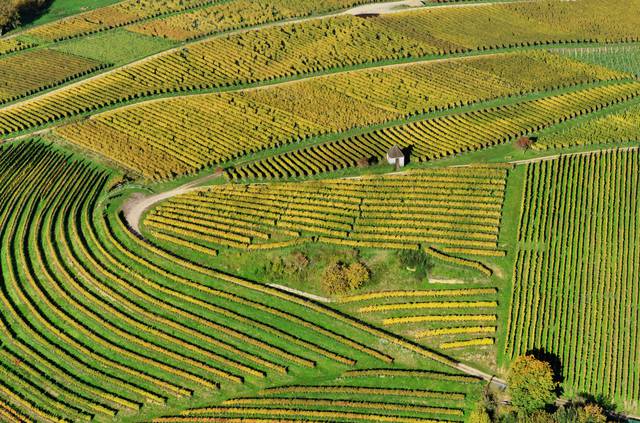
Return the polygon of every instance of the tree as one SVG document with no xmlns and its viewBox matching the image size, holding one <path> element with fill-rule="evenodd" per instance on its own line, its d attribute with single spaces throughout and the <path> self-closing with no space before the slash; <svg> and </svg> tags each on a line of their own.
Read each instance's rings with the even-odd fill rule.
<svg viewBox="0 0 640 423">
<path fill-rule="evenodd" d="M 343 269 L 343 265 L 339 262 L 335 262 L 328 266 L 325 270 L 322 280 L 322 287 L 324 292 L 331 295 L 340 293 L 344 293 L 347 283 L 346 278 Z"/>
<path fill-rule="evenodd" d="M 370 278 L 370 272 L 368 268 L 362 263 L 357 262 L 351 264 L 348 268 L 344 269 L 344 271 L 349 291 L 350 290 L 354 290 L 359 288 L 367 282 Z"/>
<path fill-rule="evenodd" d="M 323 291 L 330 295 L 339 294 L 345 294 L 360 287 L 370 279 L 370 273 L 366 266 L 358 261 L 348 266 L 339 261 L 333 263 L 326 268 L 322 280 L 322 285 Z"/>
<path fill-rule="evenodd" d="M 543 410 L 547 406 L 554 403 L 556 397 L 555 392 L 558 386 L 554 379 L 554 373 L 549 363 L 537 359 L 533 356 L 529 355 L 519 357 L 512 363 L 507 380 L 508 384 L 508 390 L 511 396 L 511 402 L 520 414 L 529 415 L 539 410 Z"/>
<path fill-rule="evenodd" d="M 37 16 L 45 8 L 49 2 L 46 0 L 0 0 L 0 36 L 3 32 L 3 30 L 13 28 L 20 24 L 21 18 Z"/>
<path fill-rule="evenodd" d="M 18 13 L 18 9 L 14 3 L 9 1 L 0 1 L 0 34 L 2 34 L 3 30 L 14 26 L 17 24 L 19 17 Z"/>
</svg>

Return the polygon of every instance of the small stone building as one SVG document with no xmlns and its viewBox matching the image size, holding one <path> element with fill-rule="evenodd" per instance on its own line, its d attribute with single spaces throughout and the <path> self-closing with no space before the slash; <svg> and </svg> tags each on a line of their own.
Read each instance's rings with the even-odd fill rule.
<svg viewBox="0 0 640 423">
<path fill-rule="evenodd" d="M 405 167 L 405 155 L 401 149 L 395 144 L 387 153 L 387 160 L 389 164 L 393 165 L 397 168 Z"/>
</svg>

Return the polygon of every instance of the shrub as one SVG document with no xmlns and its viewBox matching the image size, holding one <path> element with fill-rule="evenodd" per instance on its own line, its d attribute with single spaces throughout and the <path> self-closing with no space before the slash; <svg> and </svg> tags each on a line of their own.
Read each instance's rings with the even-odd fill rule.
<svg viewBox="0 0 640 423">
<path fill-rule="evenodd" d="M 0 1 L 0 36 L 4 30 L 3 29 L 12 27 L 18 23 L 19 19 L 18 11 L 15 5 L 10 2 Z"/>
<path fill-rule="evenodd" d="M 578 410 L 578 423 L 606 423 L 607 418 L 602 407 L 596 404 L 587 404 L 582 408 Z"/>
<path fill-rule="evenodd" d="M 345 294 L 362 286 L 370 279 L 370 271 L 364 264 L 357 262 L 347 265 L 341 262 L 335 262 L 326 268 L 325 272 L 322 279 L 322 285 L 323 291 L 330 295 L 341 294 Z"/>
<path fill-rule="evenodd" d="M 348 289 L 352 291 L 358 289 L 367 282 L 370 278 L 370 270 L 363 264 L 358 262 L 352 264 L 348 267 L 344 269 L 345 277 L 347 281 Z"/>
<path fill-rule="evenodd" d="M 530 137 L 524 136 L 521 137 L 516 140 L 516 147 L 522 150 L 526 150 L 530 149 L 533 143 L 533 141 Z"/>
</svg>

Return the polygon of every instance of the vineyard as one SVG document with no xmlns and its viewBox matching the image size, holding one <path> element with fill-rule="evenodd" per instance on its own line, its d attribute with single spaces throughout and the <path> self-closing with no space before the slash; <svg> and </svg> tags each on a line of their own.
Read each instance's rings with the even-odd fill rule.
<svg viewBox="0 0 640 423">
<path fill-rule="evenodd" d="M 617 69 L 624 72 L 640 75 L 640 47 L 636 45 L 621 44 L 602 47 L 587 47 L 560 49 L 553 50 L 554 52 L 589 64 L 606 66 L 613 69 Z"/>
<path fill-rule="evenodd" d="M 330 133 L 342 132 L 355 127 L 378 124 L 420 113 L 427 113 L 494 99 L 592 82 L 622 79 L 628 75 L 603 68 L 591 67 L 546 53 L 513 53 L 486 57 L 474 57 L 441 62 L 428 62 L 406 66 L 350 72 L 278 86 L 232 93 L 192 96 L 149 103 L 105 113 L 83 122 L 60 128 L 56 132 L 68 140 L 102 154 L 151 179 L 163 179 L 175 174 L 190 173 L 205 166 L 223 162 L 262 150 Z M 542 68 L 554 67 L 554 71 L 546 78 L 535 78 Z M 307 104 L 307 98 L 317 98 L 321 106 Z M 444 84 L 444 75 L 452 85 Z M 529 72 L 519 72 L 524 67 Z"/>
<path fill-rule="evenodd" d="M 112 416 L 185 399 L 200 392 L 229 389 L 236 390 L 247 384 L 326 367 L 330 372 L 351 367 L 360 362 L 379 366 L 393 362 L 395 358 L 379 347 L 378 337 L 427 359 L 450 365 L 454 362 L 329 309 L 277 290 L 221 273 L 187 261 L 132 236 L 117 217 L 95 213 L 96 205 L 115 181 L 110 173 L 37 141 L 13 144 L 2 149 L 2 197 L 12 193 L 11 201 L 4 202 L 0 217 L 6 230 L 2 235 L 3 288 L 0 297 L 3 306 L 0 326 L 3 342 L 0 352 L 0 401 L 15 405 L 20 413 L 45 421 L 63 417 L 84 421 L 95 415 Z M 25 157 L 31 158 L 29 168 L 21 165 Z"/>
<path fill-rule="evenodd" d="M 608 42 L 638 39 L 636 14 L 608 12 L 607 18 L 617 21 L 616 25 L 589 26 L 584 16 L 602 11 L 603 5 L 593 0 L 583 0 L 579 5 L 574 2 L 550 3 L 549 10 L 534 3 L 458 7 L 451 9 L 432 9 L 385 15 L 373 20 L 350 16 L 340 16 L 266 28 L 207 40 L 174 50 L 69 88 L 64 88 L 51 95 L 0 110 L 0 135 L 31 129 L 51 122 L 138 98 L 183 91 L 209 89 L 262 82 L 393 60 L 412 60 L 416 58 L 521 46 L 575 42 L 583 40 Z M 490 37 L 480 29 L 491 24 L 491 19 L 501 21 L 500 31 L 491 32 Z M 468 24 L 462 32 L 459 24 L 462 20 Z M 564 17 L 561 25 L 556 25 L 559 16 Z"/>
<path fill-rule="evenodd" d="M 513 287 L 506 352 L 510 358 L 533 348 L 542 348 L 558 356 L 563 368 L 564 386 L 574 392 L 601 393 L 629 407 L 637 406 L 640 396 L 638 310 L 638 261 L 639 165 L 638 150 L 601 153 L 543 162 L 526 166 L 526 181 L 523 193 L 524 203 L 518 233 L 517 259 L 513 273 Z"/>
<path fill-rule="evenodd" d="M 343 297 L 337 300 L 340 307 L 348 313 L 429 346 L 440 349 L 452 354 L 471 350 L 477 352 L 477 347 L 494 345 L 498 321 L 498 289 L 491 287 L 487 288 L 435 289 L 408 291 L 379 291 Z"/>
<path fill-rule="evenodd" d="M 382 161 L 391 147 L 397 145 L 410 151 L 412 160 L 423 162 L 497 145 L 568 120 L 577 116 L 581 116 L 636 97 L 640 94 L 640 85 L 637 81 L 587 89 L 509 105 L 471 111 L 368 132 L 352 137 L 302 148 L 230 169 L 229 174 L 232 179 L 257 178 L 281 178 L 313 175 L 354 167 L 363 159 L 370 163 Z"/>
<path fill-rule="evenodd" d="M 0 0 L 0 422 L 315 423 L 583 423 L 639 420 L 640 410 L 640 18 L 640 0 L 85 0 Z"/>
<path fill-rule="evenodd" d="M 541 150 L 551 148 L 563 148 L 577 146 L 581 146 L 603 144 L 621 144 L 633 142 L 640 140 L 640 107 L 635 104 L 619 111 L 608 114 L 602 117 L 592 119 L 587 122 L 543 135 L 534 148 Z"/>
<path fill-rule="evenodd" d="M 125 0 L 110 6 L 105 7 L 40 26 L 27 31 L 28 35 L 46 41 L 58 41 L 73 38 L 122 26 L 143 20 L 194 8 L 212 3 L 217 0 L 161 0 L 157 1 L 147 0 Z"/>
<path fill-rule="evenodd" d="M 194 39 L 219 32 L 227 31 L 314 14 L 322 14 L 341 9 L 352 7 L 359 4 L 368 3 L 363 0 L 324 0 L 312 2 L 300 2 L 293 0 L 275 0 L 271 1 L 263 0 L 254 1 L 246 0 L 238 0 L 232 2 L 216 4 L 191 12 L 142 23 L 128 27 L 128 30 L 142 34 L 182 41 Z"/>
<path fill-rule="evenodd" d="M 233 421 L 233 417 L 254 418 L 302 418 L 327 420 L 370 421 L 404 423 L 458 421 L 465 415 L 465 403 L 471 397 L 476 395 L 478 380 L 474 377 L 452 373 L 403 369 L 372 368 L 345 372 L 342 376 L 323 385 L 290 385 L 273 387 L 259 391 L 256 396 L 234 398 L 224 401 L 221 406 L 189 409 L 176 416 L 157 418 L 154 422 L 212 421 Z M 433 390 L 434 385 L 440 389 Z"/>
<path fill-rule="evenodd" d="M 52 88 L 58 85 L 105 68 L 109 65 L 96 61 L 52 50 L 44 50 L 30 51 L 23 54 L 8 57 L 0 60 L 0 104 L 16 100 L 22 97 L 36 93 L 44 89 Z"/>
<path fill-rule="evenodd" d="M 27 49 L 35 46 L 35 44 L 30 42 L 25 42 L 15 38 L 10 39 L 0 39 L 0 56 L 3 55 Z"/>
<path fill-rule="evenodd" d="M 501 167 L 479 167 L 464 169 L 447 169 L 418 171 L 403 175 L 344 180 L 262 185 L 230 185 L 185 194 L 160 205 L 149 213 L 144 224 L 152 234 L 157 234 L 166 240 L 193 243 L 195 249 L 214 249 L 220 246 L 243 249 L 270 249 L 314 239 L 321 243 L 362 247 L 400 248 L 417 249 L 421 245 L 460 249 L 465 252 L 492 255 L 503 255 L 496 244 L 508 169 Z"/>
</svg>

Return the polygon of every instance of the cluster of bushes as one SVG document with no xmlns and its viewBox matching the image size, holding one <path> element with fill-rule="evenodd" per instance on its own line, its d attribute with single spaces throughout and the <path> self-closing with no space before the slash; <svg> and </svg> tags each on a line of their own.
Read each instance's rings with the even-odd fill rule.
<svg viewBox="0 0 640 423">
<path fill-rule="evenodd" d="M 50 4 L 50 0 L 2 0 L 0 3 L 0 35 L 6 30 L 14 28 L 20 24 L 25 17 L 31 17 L 37 15 L 42 10 Z"/>
<path fill-rule="evenodd" d="M 299 251 L 295 251 L 288 255 L 277 257 L 266 265 L 263 269 L 263 272 L 271 277 L 278 277 L 287 276 L 291 277 L 295 276 L 297 280 L 304 280 L 307 276 L 307 269 L 310 263 L 310 259 L 303 253 Z"/>
<path fill-rule="evenodd" d="M 32 15 L 49 3 L 47 0 L 9 0 L 0 2 L 0 36 L 4 30 L 11 29 L 19 25 L 21 21 L 21 17 L 27 15 Z"/>
<path fill-rule="evenodd" d="M 342 294 L 346 294 L 359 288 L 367 282 L 370 278 L 370 271 L 362 262 L 354 262 L 348 265 L 341 262 L 335 262 L 327 267 L 322 279 L 322 287 L 324 292 L 331 295 Z"/>
<path fill-rule="evenodd" d="M 431 259 L 425 252 L 424 250 L 399 250 L 398 257 L 401 265 L 413 272 L 414 272 L 416 279 L 421 280 L 425 279 L 433 266 Z"/>
</svg>

